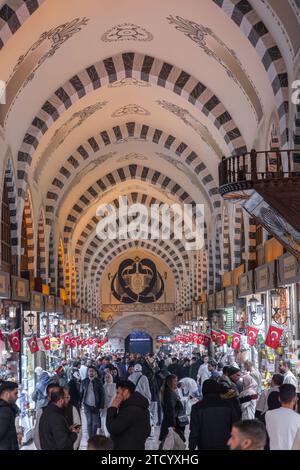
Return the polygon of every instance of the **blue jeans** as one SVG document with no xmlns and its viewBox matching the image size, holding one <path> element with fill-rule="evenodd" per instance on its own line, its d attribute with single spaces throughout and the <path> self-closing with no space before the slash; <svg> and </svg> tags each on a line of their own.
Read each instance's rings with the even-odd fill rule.
<svg viewBox="0 0 300 470">
<path fill-rule="evenodd" d="M 84 409 L 87 421 L 88 434 L 89 438 L 94 437 L 97 433 L 97 428 L 101 428 L 101 424 L 100 411 L 94 412 L 90 409 L 85 406 Z"/>
</svg>

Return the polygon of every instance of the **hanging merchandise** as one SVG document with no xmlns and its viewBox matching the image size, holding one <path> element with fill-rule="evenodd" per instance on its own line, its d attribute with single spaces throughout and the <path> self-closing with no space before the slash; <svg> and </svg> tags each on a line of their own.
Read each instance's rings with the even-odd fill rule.
<svg viewBox="0 0 300 470">
<path fill-rule="evenodd" d="M 219 340 L 220 346 L 222 346 L 227 343 L 229 335 L 229 334 L 223 331 L 220 332 Z"/>
<path fill-rule="evenodd" d="M 20 352 L 21 347 L 20 342 L 20 329 L 17 330 L 10 334 L 8 336 L 9 343 L 14 352 Z"/>
<path fill-rule="evenodd" d="M 47 336 L 43 338 L 39 338 L 42 343 L 44 350 L 47 351 L 51 349 L 51 347 L 50 336 Z"/>
<path fill-rule="evenodd" d="M 269 327 L 268 333 L 265 340 L 265 345 L 268 346 L 273 349 L 277 349 L 280 345 L 280 341 L 283 331 L 283 329 L 275 327 L 271 325 Z"/>
<path fill-rule="evenodd" d="M 248 325 L 247 334 L 247 339 L 248 345 L 252 347 L 255 344 L 259 334 L 259 329 L 249 326 Z"/>
<path fill-rule="evenodd" d="M 33 353 L 33 354 L 39 351 L 39 349 L 36 336 L 33 336 L 33 337 L 27 340 L 29 349 L 30 349 L 31 353 Z"/>
<path fill-rule="evenodd" d="M 234 350 L 238 350 L 240 349 L 241 339 L 241 335 L 237 333 L 233 333 L 232 338 L 232 347 Z"/>
</svg>

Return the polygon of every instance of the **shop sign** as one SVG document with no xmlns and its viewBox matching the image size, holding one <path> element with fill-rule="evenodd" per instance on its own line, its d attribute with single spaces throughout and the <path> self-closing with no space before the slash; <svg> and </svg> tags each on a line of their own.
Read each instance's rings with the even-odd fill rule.
<svg viewBox="0 0 300 470">
<path fill-rule="evenodd" d="M 227 287 L 225 290 L 225 307 L 232 307 L 235 305 L 236 295 L 236 290 L 234 286 L 230 286 L 232 287 Z"/>
<path fill-rule="evenodd" d="M 265 292 L 274 288 L 275 288 L 275 281 L 274 277 L 275 271 L 275 263 L 274 261 L 271 263 L 269 263 L 259 267 L 255 269 L 255 293 Z"/>
<path fill-rule="evenodd" d="M 215 294 L 216 302 L 216 306 L 215 304 L 216 309 L 224 309 L 225 307 L 225 292 L 223 289 Z"/>
<path fill-rule="evenodd" d="M 55 297 L 51 295 L 46 297 L 45 298 L 45 311 L 48 313 L 54 313 L 55 311 Z"/>
<path fill-rule="evenodd" d="M 245 297 L 249 295 L 253 294 L 253 279 L 254 271 L 248 271 L 248 272 L 239 276 L 238 287 L 238 296 L 241 297 Z"/>
<path fill-rule="evenodd" d="M 298 282 L 300 282 L 300 266 L 298 261 L 292 254 L 286 254 L 278 259 L 278 285 L 286 285 Z"/>
<path fill-rule="evenodd" d="M 9 273 L 4 272 L 0 272 L 0 298 L 3 299 L 9 299 L 10 297 L 10 277 Z"/>
<path fill-rule="evenodd" d="M 209 294 L 208 297 L 208 310 L 215 310 L 215 294 Z"/>
<path fill-rule="evenodd" d="M 31 311 L 42 312 L 44 311 L 44 297 L 41 293 L 35 292 L 31 292 L 31 300 L 30 307 Z"/>
<path fill-rule="evenodd" d="M 201 305 L 201 314 L 203 318 L 207 318 L 208 314 L 208 304 L 207 302 Z"/>
<path fill-rule="evenodd" d="M 30 298 L 29 291 L 29 281 L 26 279 L 20 278 L 15 276 L 11 276 L 12 296 L 12 300 L 27 302 L 29 302 Z"/>
<path fill-rule="evenodd" d="M 63 311 L 63 301 L 60 297 L 56 297 L 56 308 L 55 312 L 57 313 L 61 313 L 62 315 Z"/>
</svg>

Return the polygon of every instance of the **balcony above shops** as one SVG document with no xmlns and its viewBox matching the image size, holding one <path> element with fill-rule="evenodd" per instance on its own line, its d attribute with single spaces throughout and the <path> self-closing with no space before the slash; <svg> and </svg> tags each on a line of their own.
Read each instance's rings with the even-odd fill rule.
<svg viewBox="0 0 300 470">
<path fill-rule="evenodd" d="M 225 200 L 240 204 L 253 217 L 270 233 L 280 241 L 291 253 L 300 259 L 300 166 L 298 162 L 300 155 L 296 150 L 274 150 L 258 152 L 253 149 L 250 153 L 224 158 L 219 166 L 219 190 L 221 195 Z"/>
</svg>

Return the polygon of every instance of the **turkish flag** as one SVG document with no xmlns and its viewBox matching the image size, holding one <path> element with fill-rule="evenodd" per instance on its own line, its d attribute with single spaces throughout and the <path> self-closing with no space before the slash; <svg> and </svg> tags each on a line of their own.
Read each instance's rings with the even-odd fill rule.
<svg viewBox="0 0 300 470">
<path fill-rule="evenodd" d="M 202 334 L 198 334 L 197 344 L 202 345 L 204 342 L 204 335 Z"/>
<path fill-rule="evenodd" d="M 280 346 L 280 342 L 283 331 L 283 329 L 278 328 L 271 325 L 269 327 L 268 333 L 265 340 L 265 344 L 271 348 L 276 349 Z"/>
<path fill-rule="evenodd" d="M 213 342 L 216 343 L 218 342 L 219 334 L 219 333 L 213 330 L 211 332 L 211 337 Z"/>
<path fill-rule="evenodd" d="M 233 333 L 232 340 L 232 348 L 236 350 L 239 350 L 240 348 L 241 339 L 241 335 L 237 333 Z"/>
<path fill-rule="evenodd" d="M 88 344 L 90 345 L 94 345 L 94 340 L 91 336 L 88 340 Z"/>
<path fill-rule="evenodd" d="M 204 335 L 204 338 L 203 343 L 205 347 L 209 347 L 210 343 L 210 336 L 206 335 Z"/>
<path fill-rule="evenodd" d="M 193 335 L 193 341 L 196 345 L 197 344 L 198 336 L 198 334 L 194 332 Z"/>
<path fill-rule="evenodd" d="M 8 336 L 8 338 L 10 345 L 14 352 L 20 352 L 21 347 L 20 342 L 20 330 L 17 330 Z"/>
<path fill-rule="evenodd" d="M 247 341 L 249 345 L 250 346 L 254 346 L 254 343 L 255 345 L 259 333 L 259 329 L 249 326 L 248 325 L 247 334 Z"/>
<path fill-rule="evenodd" d="M 31 352 L 31 353 L 35 353 L 39 351 L 39 349 L 36 336 L 33 336 L 33 337 L 27 340 L 29 348 Z"/>
<path fill-rule="evenodd" d="M 82 347 L 84 347 L 88 345 L 88 340 L 84 339 L 83 338 L 81 345 L 82 343 Z"/>
<path fill-rule="evenodd" d="M 63 338 L 64 342 L 66 345 L 70 345 L 70 333 L 65 333 L 64 335 L 63 333 Z"/>
<path fill-rule="evenodd" d="M 0 328 L 0 341 L 3 341 L 4 343 L 4 337 L 2 332 Z"/>
<path fill-rule="evenodd" d="M 51 349 L 50 338 L 50 336 L 45 336 L 47 337 L 41 338 L 40 339 L 42 342 L 44 350 L 46 350 L 47 351 Z"/>
<path fill-rule="evenodd" d="M 219 338 L 220 344 L 220 346 L 223 346 L 227 341 L 229 335 L 227 335 L 229 334 L 223 331 L 221 331 L 220 334 Z"/>
<path fill-rule="evenodd" d="M 73 338 L 70 338 L 70 346 L 73 348 L 77 346 L 77 342 L 75 337 L 71 337 Z"/>
</svg>

